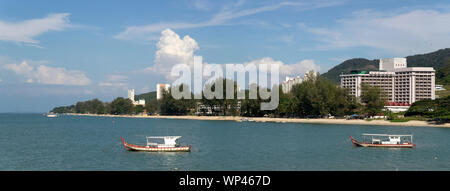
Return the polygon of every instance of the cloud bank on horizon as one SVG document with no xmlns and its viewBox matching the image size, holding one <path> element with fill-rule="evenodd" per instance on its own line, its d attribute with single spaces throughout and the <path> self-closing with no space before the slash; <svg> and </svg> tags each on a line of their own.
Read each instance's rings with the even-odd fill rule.
<svg viewBox="0 0 450 191">
<path fill-rule="evenodd" d="M 2 67 L 13 72 L 24 79 L 28 83 L 50 84 L 53 85 L 71 85 L 80 86 L 89 85 L 91 82 L 89 78 L 87 78 L 83 72 L 76 70 L 66 70 L 65 68 L 53 67 L 46 66 L 45 64 L 40 64 L 36 66 L 31 65 L 26 61 L 24 61 L 20 64 L 6 64 Z"/>
</svg>

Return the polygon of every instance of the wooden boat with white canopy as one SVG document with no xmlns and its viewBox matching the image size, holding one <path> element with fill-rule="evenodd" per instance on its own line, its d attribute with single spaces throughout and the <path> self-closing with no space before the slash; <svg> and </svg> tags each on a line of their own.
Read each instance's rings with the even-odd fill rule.
<svg viewBox="0 0 450 191">
<path fill-rule="evenodd" d="M 354 139 L 350 136 L 352 142 L 355 146 L 368 147 L 380 147 L 399 148 L 411 148 L 415 147 L 415 144 L 413 144 L 413 135 L 401 135 L 379 134 L 362 134 L 363 136 L 363 141 L 361 142 Z M 370 139 L 367 142 L 366 139 Z"/>
<path fill-rule="evenodd" d="M 178 139 L 182 137 L 180 136 L 147 136 L 146 138 L 147 142 L 146 146 L 141 146 L 130 144 L 125 142 L 123 138 L 121 136 L 122 142 L 126 150 L 135 151 L 159 152 L 189 152 L 191 148 L 191 146 L 190 145 L 186 146 L 182 146 L 178 143 Z M 153 142 L 150 142 L 150 140 L 154 140 L 157 139 L 163 139 L 165 143 L 161 144 Z"/>
</svg>

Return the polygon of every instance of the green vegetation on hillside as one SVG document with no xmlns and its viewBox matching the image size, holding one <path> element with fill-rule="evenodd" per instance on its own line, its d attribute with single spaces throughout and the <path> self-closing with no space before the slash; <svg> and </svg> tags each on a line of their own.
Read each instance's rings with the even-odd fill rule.
<svg viewBox="0 0 450 191">
<path fill-rule="evenodd" d="M 449 61 L 450 57 L 450 48 L 445 48 L 447 49 L 441 49 L 437 51 L 425 54 L 419 54 L 411 56 L 407 56 L 407 63 L 408 67 L 433 67 L 436 69 L 434 70 L 443 68 L 445 64 Z"/>
<path fill-rule="evenodd" d="M 443 84 L 450 85 L 450 59 L 448 59 L 445 61 L 445 65 L 436 72 L 436 76 L 437 80 L 436 79 L 436 84 Z"/>
<path fill-rule="evenodd" d="M 135 101 L 136 100 L 140 100 L 143 99 L 146 101 L 144 102 L 149 102 L 154 99 L 156 99 L 156 91 L 152 91 L 152 92 L 145 93 L 137 95 L 134 96 Z"/>
</svg>

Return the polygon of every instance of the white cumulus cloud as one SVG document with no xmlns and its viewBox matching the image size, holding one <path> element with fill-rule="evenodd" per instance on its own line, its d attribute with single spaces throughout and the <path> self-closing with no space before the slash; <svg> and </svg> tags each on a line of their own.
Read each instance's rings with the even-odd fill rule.
<svg viewBox="0 0 450 191">
<path fill-rule="evenodd" d="M 172 30 L 168 29 L 162 31 L 160 40 L 157 44 L 157 50 L 155 54 L 154 65 L 144 70 L 156 74 L 164 75 L 169 81 L 174 80 L 170 73 L 173 67 L 178 64 L 187 64 L 192 70 L 193 66 L 193 59 L 195 52 L 199 47 L 195 40 L 187 35 L 182 38 Z M 301 75 L 310 70 L 320 71 L 321 67 L 315 64 L 314 60 L 303 60 L 296 63 L 286 64 L 284 62 L 275 60 L 270 57 L 262 57 L 264 58 L 252 60 L 248 62 L 240 63 L 245 65 L 252 64 L 257 66 L 260 64 L 275 64 L 279 65 L 279 69 L 280 75 Z M 220 64 L 220 68 L 225 69 L 224 64 Z M 203 63 L 204 69 L 208 63 Z M 108 84 L 102 84 L 106 86 Z"/>
<path fill-rule="evenodd" d="M 154 65 L 145 69 L 145 70 L 164 75 L 169 78 L 170 72 L 173 66 L 180 64 L 186 64 L 192 67 L 193 61 L 194 52 L 199 49 L 197 42 L 189 36 L 187 35 L 182 38 L 172 30 L 167 29 L 161 32 L 161 36 L 159 41 L 157 44 L 157 50 L 155 54 Z"/>
</svg>

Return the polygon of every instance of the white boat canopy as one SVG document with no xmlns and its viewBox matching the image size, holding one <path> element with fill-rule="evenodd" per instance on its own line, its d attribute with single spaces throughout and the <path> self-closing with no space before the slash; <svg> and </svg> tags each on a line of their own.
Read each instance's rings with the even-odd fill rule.
<svg viewBox="0 0 450 191">
<path fill-rule="evenodd" d="M 404 137 L 411 137 L 414 135 L 400 135 L 386 134 L 365 134 L 365 133 L 361 135 L 366 136 L 389 136 Z"/>
<path fill-rule="evenodd" d="M 386 134 L 369 134 L 363 133 L 363 135 L 362 133 L 364 140 L 366 136 L 371 136 L 372 138 L 372 142 L 380 142 L 381 140 L 375 139 L 372 137 L 389 137 L 390 142 L 400 142 L 400 137 L 409 137 L 411 143 L 412 141 L 413 143 L 413 135 L 402 135 Z"/>
<path fill-rule="evenodd" d="M 145 138 L 152 139 L 159 139 L 157 138 L 164 139 L 178 139 L 182 137 L 183 136 L 148 136 Z"/>
<path fill-rule="evenodd" d="M 178 143 L 177 144 L 177 139 L 181 138 L 181 136 L 147 136 L 147 146 L 167 147 L 175 147 Z M 164 139 L 164 144 L 160 144 L 149 142 L 149 139 Z"/>
</svg>

